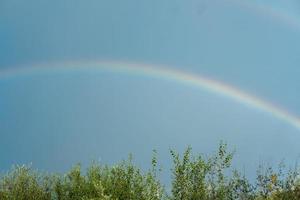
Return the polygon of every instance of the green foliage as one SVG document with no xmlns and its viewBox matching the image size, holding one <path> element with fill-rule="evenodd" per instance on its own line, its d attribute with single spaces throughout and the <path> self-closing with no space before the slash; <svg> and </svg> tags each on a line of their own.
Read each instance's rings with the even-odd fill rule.
<svg viewBox="0 0 300 200">
<path fill-rule="evenodd" d="M 227 144 L 220 143 L 218 150 L 215 154 L 209 157 L 205 157 L 201 155 L 193 156 L 191 147 L 188 147 L 182 155 L 173 150 L 170 151 L 173 161 L 172 174 L 172 187 L 170 193 L 167 193 L 159 180 L 159 176 L 160 170 L 157 169 L 158 164 L 156 151 L 155 150 L 151 162 L 153 167 L 148 171 L 144 172 L 139 168 L 133 164 L 132 157 L 114 166 L 105 166 L 94 163 L 83 173 L 80 165 L 74 166 L 69 172 L 64 175 L 55 174 L 49 175 L 34 171 L 31 167 L 23 166 L 16 166 L 8 173 L 0 177 L 0 200 L 300 200 L 300 189 L 299 172 L 297 168 L 286 171 L 284 165 L 280 164 L 278 170 L 268 167 L 258 166 L 256 183 L 250 183 L 243 174 L 231 168 L 231 163 L 234 154 L 227 150 Z"/>
<path fill-rule="evenodd" d="M 235 182 L 239 183 L 236 175 L 233 180 L 229 180 L 225 175 L 225 171 L 230 167 L 232 158 L 233 158 L 233 153 L 227 151 L 227 144 L 220 143 L 217 154 L 205 160 L 202 156 L 195 157 L 191 155 L 191 149 L 189 146 L 185 152 L 184 152 L 182 160 L 180 159 L 179 154 L 171 150 L 171 154 L 173 158 L 173 165 L 174 163 L 173 174 L 172 191 L 171 200 L 206 200 L 213 199 L 211 200 L 220 199 L 220 200 L 227 199 L 233 199 L 234 196 L 238 197 L 238 190 L 234 191 L 233 188 Z"/>
<path fill-rule="evenodd" d="M 13 170 L 2 178 L 0 182 L 0 199 L 3 200 L 29 200 L 27 199 L 44 200 L 51 199 L 52 186 L 52 182 L 50 177 L 46 176 L 42 176 L 37 173 L 30 168 L 25 166 L 18 166 L 13 168 Z"/>
<path fill-rule="evenodd" d="M 104 194 L 104 189 L 100 177 L 98 176 L 99 172 L 98 172 L 96 167 L 92 166 L 88 171 L 86 176 L 83 176 L 82 174 L 80 165 L 76 165 L 64 178 L 55 177 L 54 194 L 55 199 L 60 200 L 108 200 L 112 198 Z"/>
</svg>

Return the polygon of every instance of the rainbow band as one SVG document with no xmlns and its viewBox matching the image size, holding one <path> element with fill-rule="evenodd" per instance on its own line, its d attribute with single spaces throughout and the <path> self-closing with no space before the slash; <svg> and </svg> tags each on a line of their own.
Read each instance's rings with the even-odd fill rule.
<svg viewBox="0 0 300 200">
<path fill-rule="evenodd" d="M 228 0 L 240 6 L 255 12 L 258 14 L 266 15 L 267 16 L 273 19 L 275 19 L 285 24 L 298 31 L 300 31 L 300 20 L 294 16 L 293 16 L 288 13 L 281 11 L 277 9 L 272 8 L 272 6 L 265 5 L 256 1 L 257 2 L 242 0 Z"/>
<path fill-rule="evenodd" d="M 153 77 L 164 80 L 168 80 L 194 87 L 207 90 L 208 91 L 231 99 L 236 102 L 267 113 L 274 117 L 291 125 L 300 131 L 300 119 L 296 116 L 284 110 L 279 108 L 268 102 L 246 93 L 238 89 L 227 84 L 222 83 L 215 80 L 209 79 L 199 75 L 192 74 L 177 70 L 171 69 L 165 66 L 155 66 L 144 64 L 116 62 L 114 61 L 100 61 L 96 62 L 66 62 L 58 64 L 36 65 L 38 66 L 27 68 L 26 67 L 0 72 L 0 78 L 9 78 L 22 75 L 37 73 L 41 73 L 65 70 L 87 70 L 85 69 L 94 70 L 103 70 L 116 73 L 122 73 L 132 75 Z"/>
</svg>

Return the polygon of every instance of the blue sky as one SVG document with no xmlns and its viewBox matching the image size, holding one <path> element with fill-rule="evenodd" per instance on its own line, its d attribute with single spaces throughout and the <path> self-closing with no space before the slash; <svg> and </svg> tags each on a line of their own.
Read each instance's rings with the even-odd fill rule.
<svg viewBox="0 0 300 200">
<path fill-rule="evenodd" d="M 4 68 L 19 65 L 29 65 L 36 62 L 43 62 L 67 60 L 114 59 L 169 64 L 229 81 L 259 95 L 270 95 L 270 99 L 277 99 L 275 92 L 271 92 L 270 88 L 278 88 L 288 92 L 286 101 L 289 106 L 298 111 L 297 101 L 289 93 L 298 93 L 297 80 L 299 57 L 298 31 L 264 13 L 260 13 L 229 1 L 205 1 L 193 0 L 184 2 L 180 1 L 157 1 L 145 2 L 129 0 L 120 2 L 110 1 L 98 1 L 92 0 L 87 3 L 80 0 L 70 1 L 32 1 L 22 2 L 14 0 L 1 2 L 1 57 L 0 66 Z M 264 4 L 278 11 L 279 3 L 274 2 L 274 7 L 269 1 Z M 287 13 L 290 6 L 283 7 L 281 12 Z M 289 15 L 295 15 L 296 11 L 290 11 Z M 287 82 L 288 87 L 282 83 L 282 79 Z M 262 89 L 256 91 L 258 87 Z"/>
<path fill-rule="evenodd" d="M 154 0 L 150 1 L 130 0 L 119 1 L 113 0 L 65 0 L 37 1 L 1 0 L 0 5 L 0 70 L 14 69 L 18 67 L 30 67 L 31 64 L 83 60 L 112 60 L 159 64 L 220 80 L 274 103 L 299 116 L 300 112 L 300 86 L 299 73 L 300 52 L 299 27 L 293 26 L 279 15 L 300 23 L 299 5 L 294 1 L 244 1 L 253 6 L 248 6 L 238 1 L 216 0 Z M 34 166 L 48 170 L 64 170 L 75 162 L 87 162 L 92 159 L 100 158 L 105 162 L 112 162 L 125 157 L 130 152 L 135 153 L 142 164 L 151 155 L 151 149 L 156 148 L 162 151 L 162 157 L 166 156 L 169 147 L 175 146 L 180 150 L 190 144 L 198 151 L 209 152 L 216 147 L 219 140 L 224 139 L 237 148 L 238 156 L 243 157 L 238 165 L 247 165 L 265 159 L 272 162 L 284 158 L 295 160 L 300 151 L 297 144 L 300 134 L 290 126 L 262 113 L 237 105 L 233 102 L 196 89 L 156 79 L 103 72 L 89 72 L 73 73 L 64 71 L 49 74 L 31 75 L 0 80 L 0 126 L 2 137 L 0 150 L 7 156 L 0 155 L 5 170 L 15 163 L 26 163 L 33 162 Z M 264 12 L 262 6 L 272 11 L 274 15 Z M 278 146 L 289 147 L 280 152 Z"/>
</svg>

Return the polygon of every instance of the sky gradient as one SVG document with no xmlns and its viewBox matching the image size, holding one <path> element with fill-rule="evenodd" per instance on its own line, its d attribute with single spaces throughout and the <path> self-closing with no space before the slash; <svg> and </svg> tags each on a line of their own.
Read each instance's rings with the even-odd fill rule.
<svg viewBox="0 0 300 200">
<path fill-rule="evenodd" d="M 262 99 L 295 116 L 300 116 L 300 67 L 300 42 L 299 38 L 300 26 L 300 8 L 296 1 L 270 1 L 204 0 L 155 0 L 151 1 L 129 0 L 122 1 L 108 0 L 100 1 L 96 0 L 34 1 L 2 0 L 0 6 L 0 73 L 29 69 L 28 73 L 7 77 L 0 77 L 0 126 L 2 139 L 0 143 L 2 170 L 6 170 L 14 163 L 31 163 L 39 168 L 47 170 L 65 170 L 77 162 L 87 163 L 92 159 L 99 159 L 107 164 L 124 158 L 131 152 L 136 155 L 138 162 L 143 166 L 147 161 L 153 148 L 159 149 L 165 166 L 169 166 L 167 156 L 169 148 L 174 147 L 181 151 L 189 144 L 198 152 L 209 153 L 215 148 L 220 140 L 228 141 L 237 151 L 238 166 L 252 166 L 263 160 L 274 162 L 284 159 L 294 162 L 299 155 L 300 132 L 288 124 L 269 115 L 201 89 L 156 77 L 117 73 L 102 70 L 84 69 L 85 64 L 78 70 L 69 70 L 65 67 L 43 70 L 43 66 L 53 63 L 86 63 L 93 61 L 111 60 L 121 63 L 134 63 L 149 64 L 154 67 L 167 66 L 170 71 L 175 70 L 228 84 L 246 93 Z M 30 69 L 33 65 L 41 68 L 40 73 L 31 73 Z"/>
</svg>

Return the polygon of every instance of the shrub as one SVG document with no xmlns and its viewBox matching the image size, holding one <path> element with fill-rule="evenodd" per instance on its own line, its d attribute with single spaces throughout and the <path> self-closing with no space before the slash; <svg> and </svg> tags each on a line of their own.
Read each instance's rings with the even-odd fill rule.
<svg viewBox="0 0 300 200">
<path fill-rule="evenodd" d="M 22 166 L 17 166 L 12 169 L 12 171 L 3 177 L 0 182 L 0 200 L 27 200 L 31 199 L 38 200 L 46 200 L 51 199 L 52 185 L 51 178 L 47 176 L 43 176 L 34 171 L 30 167 Z"/>
<path fill-rule="evenodd" d="M 105 166 L 94 163 L 83 173 L 80 165 L 75 165 L 69 172 L 64 175 L 56 174 L 49 175 L 35 171 L 29 166 L 17 166 L 12 168 L 10 172 L 0 177 L 0 200 L 300 200 L 300 189 L 299 172 L 297 168 L 286 171 L 284 165 L 280 164 L 278 170 L 268 167 L 258 166 L 256 182 L 252 183 L 243 175 L 236 170 L 231 168 L 231 162 L 234 154 L 228 151 L 226 144 L 220 143 L 217 153 L 209 157 L 204 157 L 200 155 L 193 156 L 191 147 L 187 148 L 182 156 L 174 150 L 169 151 L 173 160 L 171 189 L 170 194 L 166 192 L 158 177 L 157 159 L 155 150 L 152 160 L 152 168 L 145 172 L 133 164 L 131 155 L 127 160 L 113 166 Z"/>
</svg>

